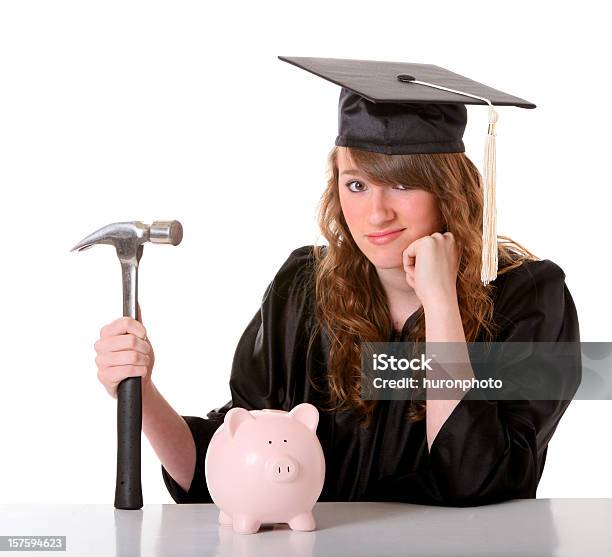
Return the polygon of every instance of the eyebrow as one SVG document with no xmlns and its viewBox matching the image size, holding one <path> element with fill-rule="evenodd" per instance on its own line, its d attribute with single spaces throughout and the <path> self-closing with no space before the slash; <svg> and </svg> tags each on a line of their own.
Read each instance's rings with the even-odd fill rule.
<svg viewBox="0 0 612 557">
<path fill-rule="evenodd" d="M 358 176 L 362 176 L 361 172 L 359 170 L 355 169 L 347 169 L 342 172 L 341 173 L 340 175 L 348 174 Z"/>
</svg>

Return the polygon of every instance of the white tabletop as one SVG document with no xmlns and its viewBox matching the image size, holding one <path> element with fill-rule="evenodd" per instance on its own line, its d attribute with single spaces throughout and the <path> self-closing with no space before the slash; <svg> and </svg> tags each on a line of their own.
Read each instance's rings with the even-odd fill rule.
<svg viewBox="0 0 612 557">
<path fill-rule="evenodd" d="M 539 499 L 513 501 L 478 507 L 454 508 L 392 503 L 319 503 L 313 508 L 318 530 L 311 532 L 294 532 L 286 525 L 264 525 L 257 534 L 247 535 L 235 534 L 231 527 L 217 525 L 218 510 L 214 505 L 146 505 L 139 511 L 116 510 L 112 505 L 40 505 L 10 504 L 0 505 L 0 536 L 28 536 L 35 535 L 66 536 L 66 551 L 58 555 L 99 556 L 197 556 L 328 555 L 340 556 L 443 555 L 527 555 L 612 556 L 612 499 Z M 33 554 L 19 551 L 11 554 Z"/>
</svg>

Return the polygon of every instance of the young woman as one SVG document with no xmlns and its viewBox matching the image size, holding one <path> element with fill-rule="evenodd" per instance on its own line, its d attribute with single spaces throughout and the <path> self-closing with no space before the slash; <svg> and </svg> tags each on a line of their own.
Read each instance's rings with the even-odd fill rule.
<svg viewBox="0 0 612 557">
<path fill-rule="evenodd" d="M 317 433 L 326 457 L 326 477 L 320 501 L 399 501 L 459 506 L 484 504 L 511 498 L 533 498 L 542 473 L 548 444 L 570 400 L 472 400 L 374 401 L 361 399 L 360 345 L 364 341 L 414 340 L 432 342 L 513 341 L 578 341 L 578 317 L 561 269 L 549 260 L 540 260 L 506 236 L 498 244 L 499 267 L 496 279 L 484 286 L 481 281 L 483 191 L 479 172 L 462 151 L 389 154 L 349 146 L 338 140 L 329 157 L 329 179 L 320 204 L 319 224 L 328 246 L 304 246 L 292 252 L 269 285 L 258 310 L 238 343 L 230 376 L 231 401 L 203 417 L 177 415 L 150 380 L 155 358 L 143 324 L 123 317 L 104 327 L 96 346 L 99 379 L 114 397 L 118 383 L 127 376 L 141 375 L 143 395 L 143 429 L 161 461 L 164 481 L 176 503 L 211 502 L 205 480 L 204 459 L 209 441 L 231 407 L 289 409 L 308 401 L 321 411 Z M 573 395 L 580 380 L 580 367 L 573 364 L 554 370 L 552 381 L 564 384 Z"/>
</svg>

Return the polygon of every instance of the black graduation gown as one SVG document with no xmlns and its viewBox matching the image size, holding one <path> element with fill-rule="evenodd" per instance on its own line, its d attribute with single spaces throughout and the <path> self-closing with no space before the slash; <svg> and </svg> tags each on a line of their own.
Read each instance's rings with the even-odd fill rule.
<svg viewBox="0 0 612 557">
<path fill-rule="evenodd" d="M 548 443 L 570 400 L 496 401 L 462 399 L 436 435 L 430 453 L 427 446 L 425 420 L 411 423 L 404 418 L 409 401 L 379 401 L 370 428 L 359 427 L 356 411 L 330 413 L 321 411 L 317 433 L 325 455 L 326 477 L 319 501 L 398 501 L 438 505 L 473 506 L 515 498 L 534 498 L 544 465 Z M 231 401 L 207 414 L 207 418 L 184 416 L 195 441 L 197 457 L 193 481 L 188 492 L 183 491 L 162 466 L 163 480 L 176 503 L 212 502 L 205 482 L 204 463 L 208 443 L 229 409 L 235 406 L 250 409 L 271 408 L 289 410 L 301 402 L 325 405 L 324 395 L 309 385 L 308 376 L 316 377 L 318 386 L 323 383 L 328 342 L 325 333 L 321 333 L 309 351 L 307 345 L 313 322 L 314 286 L 303 287 L 311 272 L 312 246 L 305 246 L 293 251 L 265 292 L 261 306 L 241 337 L 234 356 L 230 379 Z M 549 260 L 527 262 L 495 279 L 495 319 L 501 326 L 497 341 L 579 341 L 579 329 L 576 310 L 561 268 Z M 580 382 L 582 369 L 575 363 L 554 371 L 572 397 Z M 419 309 L 405 322 L 401 338 L 405 338 L 418 319 Z"/>
</svg>

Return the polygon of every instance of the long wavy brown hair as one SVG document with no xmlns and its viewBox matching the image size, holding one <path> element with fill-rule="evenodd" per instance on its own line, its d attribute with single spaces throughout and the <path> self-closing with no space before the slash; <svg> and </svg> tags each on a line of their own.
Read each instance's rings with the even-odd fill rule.
<svg viewBox="0 0 612 557">
<path fill-rule="evenodd" d="M 326 411 L 355 409 L 359 413 L 362 427 L 369 427 L 378 401 L 361 399 L 361 342 L 388 341 L 393 333 L 393 325 L 388 300 L 375 268 L 354 242 L 341 209 L 338 188 L 338 147 L 334 147 L 328 157 L 328 182 L 319 204 L 318 224 L 329 246 L 314 246 L 314 280 L 316 296 L 315 322 L 309 343 L 324 329 L 330 343 L 326 377 L 331 399 Z M 493 321 L 493 284 L 483 285 L 480 278 L 481 260 L 483 195 L 482 178 L 477 168 L 464 153 L 388 155 L 348 148 L 347 153 L 361 172 L 373 182 L 382 185 L 406 184 L 434 194 L 445 223 L 445 231 L 451 232 L 461 253 L 457 282 L 457 295 L 466 342 L 473 342 L 481 333 L 484 340 L 494 340 L 497 327 Z M 539 259 L 522 246 L 506 236 L 498 236 L 499 276 L 520 265 L 525 261 Z M 425 419 L 426 401 L 412 401 L 405 416 L 410 422 Z M 421 307 L 417 321 L 409 336 L 410 341 L 425 342 L 424 314 Z"/>
</svg>

